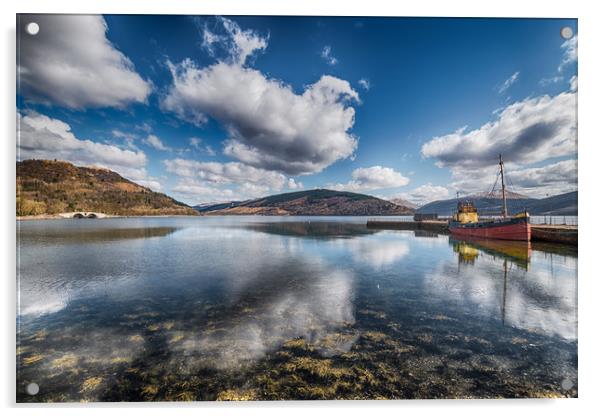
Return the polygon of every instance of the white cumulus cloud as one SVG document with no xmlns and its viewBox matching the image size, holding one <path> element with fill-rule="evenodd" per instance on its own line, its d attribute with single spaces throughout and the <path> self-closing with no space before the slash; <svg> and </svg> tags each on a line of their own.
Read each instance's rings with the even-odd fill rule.
<svg viewBox="0 0 602 416">
<path fill-rule="evenodd" d="M 409 183 L 409 179 L 398 172 L 391 168 L 377 165 L 372 167 L 355 169 L 352 173 L 352 180 L 344 184 L 339 184 L 331 185 L 330 187 L 337 190 L 354 191 L 364 191 L 399 187 L 407 185 Z"/>
<path fill-rule="evenodd" d="M 263 185 L 246 182 L 237 186 L 226 187 L 209 183 L 195 178 L 189 178 L 185 177 L 180 179 L 176 185 L 170 190 L 178 197 L 190 202 L 192 205 L 199 204 L 228 202 L 231 201 L 241 201 L 258 198 L 270 194 L 271 188 L 267 186 Z"/>
<path fill-rule="evenodd" d="M 192 202 L 192 204 L 230 201 L 239 199 L 243 200 L 246 199 L 243 195 L 241 199 L 239 194 L 230 189 L 225 189 L 209 185 L 193 178 L 182 178 L 172 190 L 172 192 Z"/>
<path fill-rule="evenodd" d="M 81 109 L 91 107 L 122 107 L 133 102 L 145 102 L 152 89 L 151 83 L 145 80 L 135 71 L 133 63 L 106 38 L 107 25 L 103 17 L 98 15 L 56 15 L 46 14 L 21 16 L 19 20 L 19 47 L 17 51 L 17 71 L 20 92 L 33 101 L 59 105 L 74 109 Z M 38 35 L 32 36 L 25 31 L 27 24 L 34 21 L 41 27 Z"/>
<path fill-rule="evenodd" d="M 432 183 L 427 183 L 407 192 L 388 197 L 388 199 L 401 198 L 409 201 L 419 206 L 420 206 L 433 201 L 447 199 L 450 193 L 446 187 L 430 184 Z"/>
<path fill-rule="evenodd" d="M 215 29 L 209 30 L 206 24 L 201 27 L 204 47 L 217 57 L 217 62 L 202 68 L 188 58 L 179 63 L 167 62 L 174 80 L 160 103 L 163 109 L 174 113 L 181 119 L 199 126 L 211 118 L 222 124 L 230 134 L 223 147 L 224 154 L 256 168 L 280 172 L 291 175 L 318 173 L 338 160 L 352 156 L 357 147 L 358 141 L 349 131 L 354 125 L 355 111 L 351 104 L 360 102 L 359 95 L 347 81 L 332 76 L 324 75 L 316 82 L 306 86 L 300 94 L 293 87 L 280 80 L 271 78 L 259 71 L 246 66 L 249 55 L 267 48 L 268 37 L 249 29 L 243 30 L 233 20 L 218 18 L 222 33 L 214 33 Z M 226 58 L 218 58 L 217 48 L 226 50 Z"/>
<path fill-rule="evenodd" d="M 190 59 L 176 65 L 170 63 L 174 83 L 163 101 L 164 108 L 177 114 L 180 118 L 196 123 L 204 122 L 209 116 L 223 123 L 228 129 L 230 136 L 223 149 L 226 154 L 252 166 L 270 170 L 276 170 L 293 175 L 319 172 L 336 161 L 351 156 L 357 147 L 357 139 L 348 132 L 354 124 L 355 110 L 348 104 L 350 100 L 359 101 L 359 96 L 346 81 L 330 76 L 322 76 L 319 81 L 307 87 L 302 94 L 296 94 L 291 87 L 278 80 L 269 79 L 259 71 L 221 62 L 205 68 L 198 68 Z"/>
<path fill-rule="evenodd" d="M 578 173 L 576 159 L 569 159 L 551 163 L 538 167 L 509 166 L 505 169 L 506 183 L 510 190 L 535 198 L 550 196 L 577 190 Z M 454 175 L 455 180 L 451 186 L 455 189 L 461 190 L 467 193 L 481 192 L 491 189 L 495 179 L 495 173 L 490 169 L 484 169 L 465 175 Z M 497 188 L 499 191 L 499 182 Z"/>
<path fill-rule="evenodd" d="M 186 159 L 172 159 L 163 161 L 166 170 L 180 177 L 178 184 L 172 190 L 177 193 L 183 194 L 197 202 L 214 202 L 227 201 L 235 199 L 242 200 L 259 197 L 287 189 L 294 190 L 300 189 L 304 186 L 299 182 L 280 173 L 257 168 L 238 162 L 204 162 Z"/>
<path fill-rule="evenodd" d="M 303 189 L 304 186 L 302 182 L 296 181 L 292 178 L 289 178 L 288 181 L 288 188 L 292 190 L 296 190 Z"/>
<path fill-rule="evenodd" d="M 287 182 L 287 178 L 282 174 L 275 172 L 260 169 L 237 162 L 229 162 L 225 163 L 215 162 L 203 162 L 194 160 L 180 159 L 164 160 L 165 167 L 167 171 L 183 177 L 195 177 L 214 184 L 241 183 L 249 182 L 250 183 L 267 185 L 272 188 L 277 189 L 281 189 Z"/>
<path fill-rule="evenodd" d="M 134 181 L 137 183 L 142 186 L 146 187 L 156 192 L 160 192 L 162 189 L 162 184 L 158 181 L 154 179 L 150 178 L 148 179 L 141 179 Z"/>
<path fill-rule="evenodd" d="M 456 190 L 469 193 L 489 190 L 495 182 L 498 155 L 502 154 L 505 161 L 507 174 L 511 182 L 512 190 L 533 197 L 538 197 L 576 190 L 577 122 L 576 92 L 564 92 L 554 96 L 544 96 L 529 98 L 512 104 L 497 113 L 497 119 L 487 123 L 476 129 L 469 131 L 463 128 L 453 133 L 433 138 L 422 146 L 421 152 L 424 157 L 434 158 L 438 167 L 448 167 L 451 171 L 453 180 L 451 187 Z M 546 165 L 540 162 L 558 158 L 569 159 L 560 162 L 554 161 Z M 540 166 L 531 166 L 537 162 Z"/>
<path fill-rule="evenodd" d="M 83 165 L 97 165 L 118 170 L 122 168 L 133 169 L 142 169 L 146 163 L 146 155 L 140 151 L 134 151 L 88 140 L 81 140 L 76 137 L 67 123 L 35 112 L 29 112 L 24 115 L 18 113 L 18 155 L 20 159 L 60 159 Z"/>
<path fill-rule="evenodd" d="M 531 163 L 545 160 L 550 158 L 575 154 L 577 150 L 576 143 L 576 95 L 570 91 L 552 97 L 545 95 L 540 97 L 530 98 L 512 104 L 501 111 L 495 121 L 489 122 L 476 129 L 469 131 L 463 128 L 453 133 L 433 138 L 421 147 L 422 156 L 436 158 L 438 166 L 474 168 L 494 165 L 500 152 L 507 161 L 515 163 Z"/>
<path fill-rule="evenodd" d="M 576 159 L 570 159 L 538 167 L 520 169 L 509 172 L 514 185 L 524 189 L 543 188 L 550 194 L 550 188 L 558 188 L 557 193 L 576 189 L 578 172 Z"/>
</svg>

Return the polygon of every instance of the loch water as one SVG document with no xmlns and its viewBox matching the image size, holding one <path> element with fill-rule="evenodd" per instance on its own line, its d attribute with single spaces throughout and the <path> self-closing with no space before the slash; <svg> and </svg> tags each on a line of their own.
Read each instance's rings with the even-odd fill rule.
<svg viewBox="0 0 602 416">
<path fill-rule="evenodd" d="M 17 315 L 17 398 L 18 402 L 337 399 L 577 397 L 577 248 L 534 243 L 483 241 L 456 241 L 449 236 L 421 232 L 366 229 L 366 217 L 168 217 L 73 220 L 20 221 L 17 225 L 18 308 Z M 26 386 L 36 382 L 40 392 L 29 396 Z"/>
</svg>

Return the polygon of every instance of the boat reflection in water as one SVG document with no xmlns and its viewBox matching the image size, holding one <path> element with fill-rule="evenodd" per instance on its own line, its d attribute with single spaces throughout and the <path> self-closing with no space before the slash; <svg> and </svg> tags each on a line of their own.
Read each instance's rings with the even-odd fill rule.
<svg viewBox="0 0 602 416">
<path fill-rule="evenodd" d="M 448 289 L 447 297 L 461 297 L 466 303 L 479 304 L 479 313 L 494 317 L 498 312 L 502 324 L 536 333 L 554 334 L 566 340 L 577 339 L 577 294 L 576 279 L 569 278 L 566 272 L 572 268 L 577 259 L 570 255 L 550 252 L 549 247 L 538 247 L 534 250 L 531 242 L 481 239 L 458 240 L 450 237 L 450 243 L 458 257 L 457 276 L 466 276 L 468 272 L 465 267 L 470 267 L 472 278 L 442 285 Z M 537 257 L 536 267 L 531 267 L 532 256 Z"/>
<path fill-rule="evenodd" d="M 528 272 L 531 255 L 531 241 L 525 241 L 496 240 L 486 239 L 480 239 L 458 240 L 450 239 L 453 245 L 454 251 L 458 253 L 459 263 L 470 264 L 474 264 L 479 255 L 479 251 L 494 257 L 502 259 L 503 281 L 503 286 L 501 306 L 501 318 L 502 324 L 506 324 L 506 307 L 508 292 L 508 278 L 509 262 Z"/>
<path fill-rule="evenodd" d="M 474 264 L 475 261 L 479 254 L 479 250 L 476 247 L 469 243 L 464 241 L 457 241 L 453 243 L 453 248 L 454 252 L 458 253 L 458 259 L 459 263 Z"/>
<path fill-rule="evenodd" d="M 460 240 L 451 238 L 450 241 L 453 246 L 454 252 L 458 253 L 459 257 L 459 262 L 473 264 L 478 256 L 480 251 L 496 258 L 501 258 L 507 261 L 511 261 L 519 267 L 528 271 L 529 267 L 532 249 L 530 241 L 493 240 L 491 239 L 472 239 Z"/>
</svg>

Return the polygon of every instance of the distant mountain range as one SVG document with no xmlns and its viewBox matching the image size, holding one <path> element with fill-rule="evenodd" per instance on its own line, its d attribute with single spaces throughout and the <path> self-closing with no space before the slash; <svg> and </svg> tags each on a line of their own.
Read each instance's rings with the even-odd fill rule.
<svg viewBox="0 0 602 416">
<path fill-rule="evenodd" d="M 78 167 L 68 162 L 44 160 L 27 160 L 16 163 L 16 175 L 17 216 L 52 214 L 80 211 L 97 212 L 114 215 L 199 215 L 196 210 L 164 194 L 155 192 L 126 179 L 112 170 L 86 167 Z"/>
<path fill-rule="evenodd" d="M 578 191 L 563 194 L 541 199 L 530 198 L 520 194 L 507 192 L 507 205 L 510 215 L 526 210 L 532 215 L 578 215 Z M 474 202 L 477 208 L 482 215 L 498 215 L 501 211 L 502 203 L 501 192 L 497 192 L 492 195 L 484 193 L 459 198 L 462 200 L 469 200 Z M 420 213 L 435 213 L 441 216 L 449 216 L 457 208 L 457 198 L 452 199 L 436 201 L 427 204 L 416 210 Z"/>
<path fill-rule="evenodd" d="M 482 192 L 470 195 L 463 198 L 472 199 L 502 199 L 502 190 L 496 190 L 492 192 Z M 506 193 L 506 200 L 514 199 L 521 200 L 530 199 L 528 196 L 507 190 Z"/>
<path fill-rule="evenodd" d="M 397 205 L 404 206 L 413 209 L 417 209 L 418 207 L 419 206 L 411 202 L 401 198 L 392 198 L 394 199 L 389 199 L 389 201 Z"/>
<path fill-rule="evenodd" d="M 78 166 L 62 161 L 36 160 L 17 161 L 17 216 L 52 214 L 80 211 L 97 212 L 113 215 L 232 215 L 292 215 L 362 216 L 397 215 L 411 215 L 415 212 L 424 213 L 436 213 L 442 216 L 449 216 L 457 206 L 457 199 L 452 199 L 432 202 L 417 209 L 415 205 L 402 199 L 386 200 L 362 194 L 324 189 L 319 189 L 279 194 L 251 200 L 201 205 L 191 207 L 164 194 L 155 192 L 126 179 L 111 170 Z M 577 215 L 577 191 L 542 199 L 534 199 L 515 193 L 507 193 L 507 204 L 511 214 L 527 209 L 532 215 Z M 497 214 L 501 212 L 501 195 L 497 193 L 492 195 L 483 193 L 461 198 L 473 200 L 482 214 Z"/>
<path fill-rule="evenodd" d="M 323 189 L 310 190 L 280 194 L 247 201 L 236 201 L 211 205 L 198 205 L 193 208 L 206 215 L 311 215 L 342 216 L 367 216 L 390 215 L 413 215 L 414 209 L 368 195 Z"/>
</svg>

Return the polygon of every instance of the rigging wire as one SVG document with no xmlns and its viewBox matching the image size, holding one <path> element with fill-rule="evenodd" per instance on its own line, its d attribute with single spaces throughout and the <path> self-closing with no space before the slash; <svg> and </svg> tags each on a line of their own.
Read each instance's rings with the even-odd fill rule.
<svg viewBox="0 0 602 416">
<path fill-rule="evenodd" d="M 500 176 L 500 172 L 498 170 L 495 181 L 492 188 L 491 189 L 487 195 L 487 197 L 490 197 L 495 194 L 494 193 L 496 187 Z"/>
<path fill-rule="evenodd" d="M 512 192 L 515 192 L 515 188 L 513 183 L 510 177 L 506 171 L 506 176 L 508 179 L 510 186 Z"/>
</svg>

